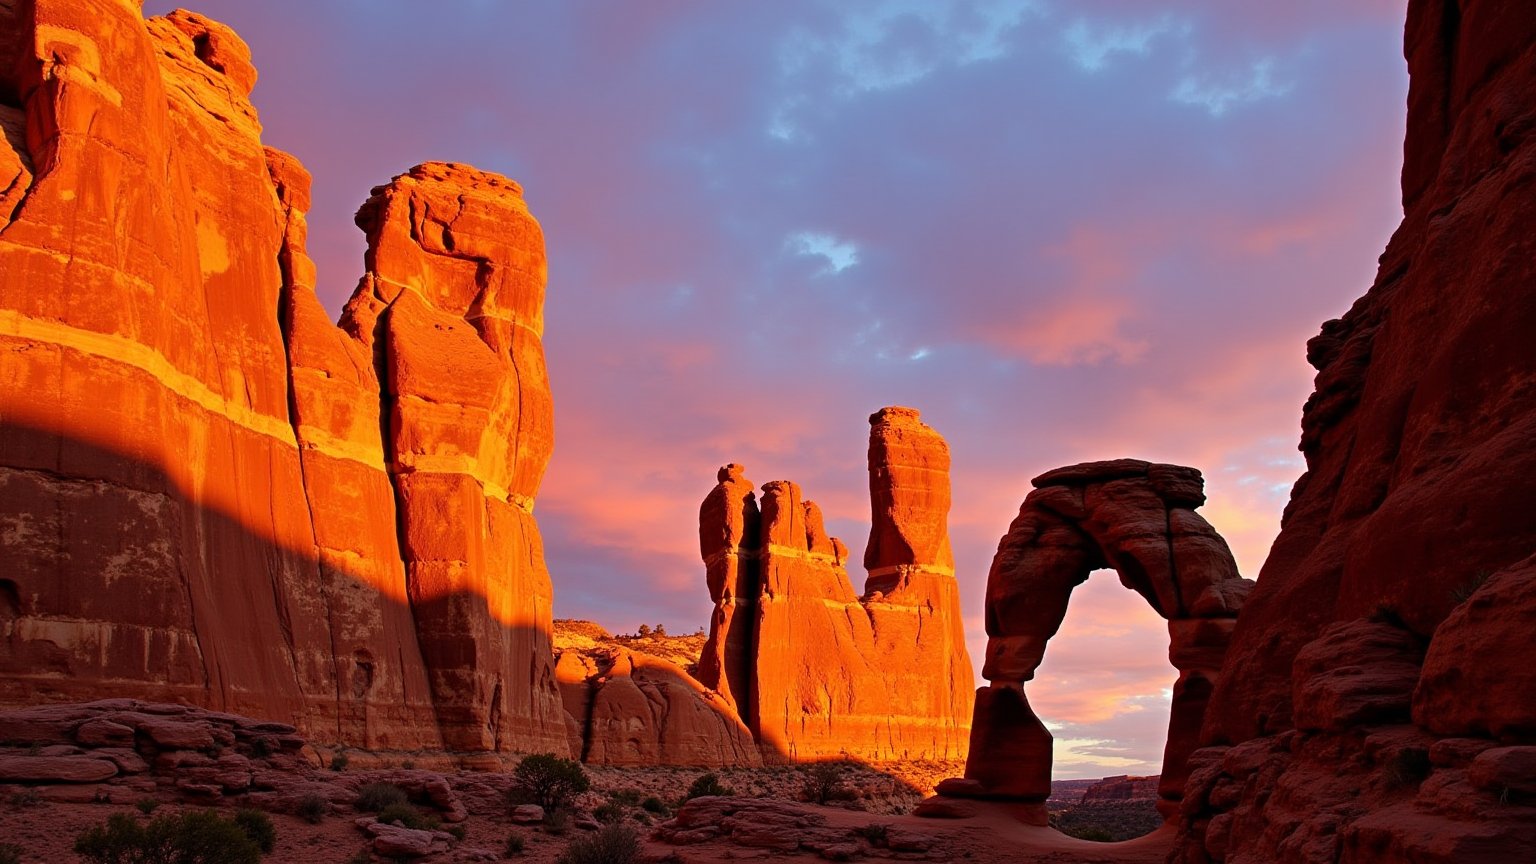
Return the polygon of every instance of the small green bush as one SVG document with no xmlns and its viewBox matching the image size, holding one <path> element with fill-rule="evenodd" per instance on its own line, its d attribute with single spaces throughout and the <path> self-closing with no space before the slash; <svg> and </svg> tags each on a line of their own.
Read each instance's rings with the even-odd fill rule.
<svg viewBox="0 0 1536 864">
<path fill-rule="evenodd" d="M 392 805 L 401 805 L 410 803 L 406 791 L 395 784 L 380 782 L 365 784 L 359 789 L 353 805 L 358 811 L 377 813 Z"/>
<path fill-rule="evenodd" d="M 629 807 L 638 806 L 642 799 L 642 793 L 639 789 L 631 788 L 625 788 L 608 793 L 608 798 L 610 802 L 623 806 Z"/>
<path fill-rule="evenodd" d="M 730 796 L 735 794 L 734 790 L 723 785 L 715 773 L 706 773 L 695 779 L 685 796 L 684 801 L 692 800 L 692 798 L 718 796 Z"/>
<path fill-rule="evenodd" d="M 803 794 L 806 801 L 824 805 L 841 796 L 841 784 L 843 779 L 845 766 L 835 762 L 819 762 L 804 768 L 805 777 L 803 787 Z"/>
<path fill-rule="evenodd" d="M 593 812 L 593 817 L 598 821 L 605 824 L 612 824 L 622 821 L 626 812 L 624 807 L 616 803 L 610 802 L 596 807 Z"/>
<path fill-rule="evenodd" d="M 855 830 L 859 834 L 873 845 L 879 847 L 884 846 L 887 841 L 889 826 L 884 823 L 872 823 Z"/>
<path fill-rule="evenodd" d="M 277 834 L 270 817 L 263 811 L 252 808 L 239 808 L 234 815 L 234 821 L 257 846 L 263 854 L 270 853 L 275 846 Z"/>
<path fill-rule="evenodd" d="M 338 752 L 332 756 L 330 766 L 331 770 L 338 772 L 344 771 L 348 765 L 350 760 L 345 752 Z"/>
<path fill-rule="evenodd" d="M 162 816 L 142 824 L 126 813 L 112 814 L 104 825 L 88 828 L 77 837 L 73 850 L 90 864 L 158 864 L 163 861 L 178 864 L 258 864 L 262 853 L 259 845 L 234 820 L 225 818 L 212 811 L 193 811 L 180 814 Z"/>
<path fill-rule="evenodd" d="M 440 826 L 440 821 L 437 817 L 424 814 L 410 804 L 391 804 L 378 812 L 376 819 L 380 822 L 387 823 L 398 822 L 406 828 L 421 830 L 435 830 Z"/>
<path fill-rule="evenodd" d="M 513 794 L 529 803 L 536 803 L 548 810 L 554 810 L 563 807 L 575 797 L 590 789 L 590 781 L 580 763 L 550 754 L 534 754 L 524 758 L 513 771 Z"/>
<path fill-rule="evenodd" d="M 463 841 L 467 835 L 467 831 L 466 827 L 460 824 L 447 826 L 444 830 L 458 841 Z"/>
<path fill-rule="evenodd" d="M 317 794 L 308 794 L 301 799 L 298 809 L 298 815 L 310 824 L 319 824 L 329 812 L 329 802 L 323 797 Z"/>
<path fill-rule="evenodd" d="M 669 809 L 661 799 L 655 796 L 649 796 L 640 802 L 640 807 L 644 810 L 651 813 L 661 815 L 667 813 Z"/>
<path fill-rule="evenodd" d="M 138 800 L 135 804 L 136 809 L 141 813 L 145 815 L 150 815 L 160 806 L 158 801 L 152 798 L 146 797 Z"/>
<path fill-rule="evenodd" d="M 641 848 L 638 833 L 627 825 L 616 824 L 605 826 L 595 833 L 574 839 L 558 860 L 559 864 L 634 864 L 639 858 Z"/>
<path fill-rule="evenodd" d="M 526 847 L 526 841 L 523 835 L 518 832 L 513 832 L 508 837 L 504 846 L 503 855 L 504 858 L 511 858 L 522 854 Z"/>
</svg>

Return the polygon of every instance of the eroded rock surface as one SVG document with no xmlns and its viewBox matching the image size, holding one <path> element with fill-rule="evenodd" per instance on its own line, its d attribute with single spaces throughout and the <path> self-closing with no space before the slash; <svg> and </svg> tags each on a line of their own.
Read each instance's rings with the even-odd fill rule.
<svg viewBox="0 0 1536 864">
<path fill-rule="evenodd" d="M 948 449 L 913 409 L 892 407 L 871 416 L 870 461 L 872 525 L 864 593 L 856 593 L 847 575 L 847 547 L 826 533 L 820 509 L 791 481 L 765 483 L 759 500 L 740 465 L 727 465 L 701 508 L 701 547 L 715 609 L 709 638 L 700 661 L 701 681 L 728 696 L 770 762 L 850 757 L 876 761 L 960 758 L 967 738 L 972 674 L 965 646 L 946 523 L 949 504 Z"/>
<path fill-rule="evenodd" d="M 551 449 L 551 408 L 541 346 L 544 258 L 542 237 L 514 182 L 464 166 L 429 162 L 379 188 L 358 215 L 369 240 L 365 276 L 338 329 L 314 298 L 314 267 L 304 249 L 310 177 L 291 156 L 265 146 L 249 94 L 257 76 L 247 46 L 226 26 L 185 10 L 143 21 L 136 5 L 104 0 L 33 0 L 4 6 L 0 43 L 0 145 L 0 633 L 0 701 L 16 704 L 121 696 L 180 701 L 289 722 L 320 741 L 383 749 L 567 750 L 549 643 L 549 583 L 531 507 Z"/>
<path fill-rule="evenodd" d="M 1052 736 L 1030 707 L 1025 686 L 1042 662 L 1047 644 L 1063 623 L 1071 593 L 1094 570 L 1112 568 L 1169 623 L 1169 660 L 1177 670 L 1163 769 L 1159 781 L 1160 811 L 1172 817 L 1183 794 L 1189 753 L 1195 749 L 1207 701 L 1223 661 L 1236 616 L 1252 583 L 1239 577 L 1226 543 L 1194 509 L 1205 502 L 1201 473 L 1191 468 L 1124 459 L 1069 466 L 1040 475 L 999 545 L 988 580 L 986 622 L 989 639 L 983 675 L 992 683 L 978 691 L 966 777 L 973 785 L 961 794 L 1043 804 L 1051 793 Z"/>
</svg>

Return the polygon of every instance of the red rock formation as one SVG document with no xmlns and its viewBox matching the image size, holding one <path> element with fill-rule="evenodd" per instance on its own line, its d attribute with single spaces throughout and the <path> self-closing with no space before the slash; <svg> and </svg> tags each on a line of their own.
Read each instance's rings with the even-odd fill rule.
<svg viewBox="0 0 1536 864">
<path fill-rule="evenodd" d="M 717 692 L 743 717 L 748 713 L 751 674 L 754 653 L 751 623 L 762 586 L 757 556 L 760 543 L 760 516 L 751 482 L 745 479 L 743 467 L 734 463 L 720 468 L 717 485 L 700 507 L 700 548 L 706 567 L 706 580 L 714 606 L 709 639 L 699 659 L 699 681 Z"/>
<path fill-rule="evenodd" d="M 188 13 L 142 23 L 131 4 L 37 0 L 17 7 L 26 44 L 6 86 L 25 105 L 26 127 L 0 163 L 30 165 L 35 172 L 0 229 L 0 419 L 0 504 L 5 522 L 26 527 L 0 542 L 0 572 L 18 603 L 0 660 L 0 697 L 9 702 L 88 698 L 114 692 L 186 700 L 333 728 L 339 708 L 324 604 L 315 585 L 314 540 L 288 407 L 285 350 L 276 312 L 284 231 L 247 94 L 253 76 L 237 38 L 224 27 Z M 200 54 L 220 57 L 227 72 L 210 65 Z"/>
<path fill-rule="evenodd" d="M 1317 385 L 1303 412 L 1301 445 L 1309 468 L 1296 485 L 1279 534 L 1236 631 L 1202 736 L 1212 747 L 1194 754 L 1177 861 L 1511 861 L 1536 859 L 1536 807 L 1519 775 L 1536 741 L 1536 678 L 1530 672 L 1536 586 L 1530 557 L 1536 538 L 1536 359 L 1529 336 L 1536 328 L 1536 240 L 1529 228 L 1536 200 L 1536 21 L 1524 5 L 1441 0 L 1410 0 L 1405 42 L 1411 80 L 1402 182 L 1404 219 L 1384 253 L 1376 282 L 1342 319 L 1328 322 L 1307 346 Z"/>
<path fill-rule="evenodd" d="M 615 638 L 590 621 L 560 621 L 555 628 L 556 671 L 571 737 L 571 752 L 588 763 L 614 765 L 686 765 L 716 768 L 758 765 L 762 762 L 750 732 L 721 694 L 705 686 L 672 661 L 632 646 L 636 643 L 655 644 L 660 639 Z M 681 637 L 677 642 L 696 642 L 699 637 Z"/>
<path fill-rule="evenodd" d="M 440 726 L 448 747 L 461 750 L 562 747 L 566 741 L 549 645 L 552 592 L 531 508 L 552 448 L 552 410 L 541 342 L 545 268 L 542 234 L 514 182 L 466 166 L 429 162 L 377 189 L 356 215 L 369 240 L 368 271 L 344 312 L 340 326 L 370 349 L 380 371 L 381 395 L 388 419 L 384 444 L 396 493 L 408 591 Z"/>
<path fill-rule="evenodd" d="M 34 0 L 0 7 L 0 74 L 0 423 L 0 520 L 11 527 L 0 538 L 0 701 L 34 703 L 120 695 L 181 701 L 291 722 L 319 740 L 375 748 L 568 749 L 548 641 L 550 588 L 531 508 L 551 447 L 551 411 L 540 340 L 544 271 L 542 236 L 513 182 L 462 166 L 428 163 L 378 189 L 358 217 L 369 238 L 368 271 L 339 329 L 328 322 L 313 293 L 314 269 L 304 249 L 309 177 L 291 156 L 264 147 L 248 95 L 256 77 L 249 50 L 229 28 L 189 12 L 142 21 L 133 5 L 107 0 Z"/>
<path fill-rule="evenodd" d="M 983 675 L 993 683 L 978 691 L 966 777 L 970 785 L 950 784 L 944 794 L 1007 799 L 1042 804 L 1050 795 L 1052 737 L 1030 707 L 1023 688 L 1043 660 L 1046 644 L 1063 622 L 1072 590 L 1096 569 L 1114 568 L 1125 585 L 1141 594 L 1169 623 L 1169 660 L 1178 669 L 1159 790 L 1164 816 L 1175 813 L 1184 788 L 1189 753 L 1196 747 L 1200 724 L 1248 583 L 1239 577 L 1226 543 L 1193 509 L 1204 503 L 1203 479 L 1195 469 L 1126 459 L 1070 466 L 1040 475 L 1001 542 L 988 578 L 986 620 L 989 641 Z M 1043 819 L 1043 805 L 1033 816 Z"/>
<path fill-rule="evenodd" d="M 825 532 L 820 511 L 792 482 L 778 481 L 764 485 L 760 511 L 739 465 L 726 466 L 701 510 L 701 548 L 716 609 L 700 665 L 703 683 L 728 693 L 770 762 L 851 756 L 871 761 L 958 758 L 964 749 L 972 676 L 964 643 L 946 524 L 949 499 L 947 446 L 910 408 L 887 408 L 871 417 L 870 467 L 873 519 L 865 594 L 855 594 L 846 574 L 847 547 Z"/>
</svg>

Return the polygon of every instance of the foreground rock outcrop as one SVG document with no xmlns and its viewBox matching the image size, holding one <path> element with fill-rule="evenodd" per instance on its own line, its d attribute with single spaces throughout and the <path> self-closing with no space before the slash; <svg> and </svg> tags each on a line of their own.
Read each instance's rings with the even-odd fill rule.
<svg viewBox="0 0 1536 864">
<path fill-rule="evenodd" d="M 869 572 L 862 595 L 854 591 L 846 573 L 847 548 L 826 532 L 820 510 L 793 482 L 777 481 L 763 485 L 760 503 L 739 464 L 720 468 L 718 484 L 701 506 L 699 539 L 715 610 L 699 667 L 701 681 L 729 700 L 770 762 L 852 757 L 876 762 L 913 759 L 945 760 L 963 757 L 968 731 L 972 675 L 965 643 L 946 524 L 949 504 L 948 446 L 911 408 L 889 407 L 872 416 L 869 455 L 872 525 L 865 565 Z"/>
<path fill-rule="evenodd" d="M 229 28 L 190 12 L 142 21 L 134 5 L 104 0 L 28 0 L 0 11 L 0 100 L 0 382 L 0 640 L 0 703 L 70 701 L 116 695 L 182 702 L 288 722 L 318 741 L 385 749 L 568 750 L 549 641 L 551 591 L 531 506 L 552 446 L 550 398 L 540 341 L 544 278 L 543 239 L 514 182 L 463 166 L 431 162 L 377 189 L 357 217 L 369 240 L 367 272 L 338 328 L 328 322 L 314 294 L 314 268 L 304 249 L 309 177 L 293 157 L 263 146 L 249 94 L 256 76 L 248 48 Z"/>
<path fill-rule="evenodd" d="M 1536 675 L 1532 674 L 1536 597 L 1536 366 L 1530 335 L 1536 327 L 1536 237 L 1530 229 L 1536 197 L 1536 18 L 1521 4 L 1411 0 L 1404 47 L 1411 78 L 1402 181 L 1404 220 L 1383 254 L 1376 283 L 1341 319 L 1327 322 L 1306 349 L 1319 374 L 1301 421 L 1307 472 L 1296 484 L 1277 540 L 1231 641 L 1229 657 L 1211 702 L 1182 807 L 1179 861 L 1459 862 L 1536 860 L 1536 791 L 1527 779 L 1536 749 Z"/>
</svg>

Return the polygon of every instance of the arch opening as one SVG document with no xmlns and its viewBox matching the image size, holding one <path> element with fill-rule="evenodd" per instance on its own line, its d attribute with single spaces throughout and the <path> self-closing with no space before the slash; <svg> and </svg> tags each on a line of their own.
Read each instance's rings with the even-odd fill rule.
<svg viewBox="0 0 1536 864">
<path fill-rule="evenodd" d="M 1197 745 L 1206 706 L 1220 670 L 1235 618 L 1253 582 L 1241 578 L 1224 539 L 1194 510 L 1204 503 L 1203 480 L 1197 469 L 1132 460 L 1074 465 L 1041 475 L 1001 542 L 988 577 L 986 619 L 989 641 L 982 675 L 991 683 L 978 690 L 965 781 L 950 789 L 977 797 L 1004 799 L 1034 806 L 1030 815 L 1043 823 L 1054 763 L 1054 738 L 1029 701 L 1028 693 L 1039 693 L 1044 682 L 1037 680 L 1048 642 L 1061 631 L 1072 596 L 1094 571 L 1111 568 L 1166 624 L 1168 660 L 1177 671 L 1169 703 L 1168 733 L 1162 755 L 1156 807 L 1166 820 L 1176 815 L 1188 772 L 1187 758 Z"/>
</svg>

